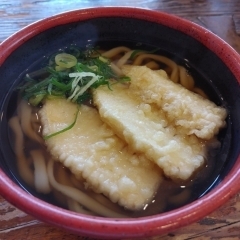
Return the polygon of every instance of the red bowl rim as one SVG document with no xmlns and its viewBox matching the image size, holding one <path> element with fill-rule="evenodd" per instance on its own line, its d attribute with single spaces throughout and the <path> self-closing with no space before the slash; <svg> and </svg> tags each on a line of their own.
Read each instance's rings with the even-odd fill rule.
<svg viewBox="0 0 240 240">
<path fill-rule="evenodd" d="M 133 219 L 113 219 L 88 216 L 72 212 L 52 205 L 30 195 L 18 186 L 0 169 L 0 191 L 2 196 L 8 201 L 20 209 L 33 216 L 41 220 L 71 231 L 75 233 L 93 237 L 113 238 L 136 237 L 144 237 L 165 234 L 178 228 L 194 222 L 202 218 L 218 208 L 230 199 L 235 194 L 239 191 L 240 187 L 239 181 L 240 179 L 240 157 L 238 157 L 234 167 L 221 183 L 213 190 L 201 198 L 185 206 L 169 212 L 152 216 Z M 220 57 L 240 83 L 240 58 L 236 51 L 225 42 L 210 31 L 192 22 L 167 13 L 147 9 L 128 7 L 99 7 L 97 8 L 80 9 L 66 12 L 41 20 L 29 25 L 8 38 L 0 44 L 0 65 L 6 60 L 11 53 L 29 39 L 42 32 L 55 26 L 100 17 L 127 17 L 140 19 L 162 24 L 174 29 L 178 30 L 198 40 L 218 56 Z"/>
</svg>

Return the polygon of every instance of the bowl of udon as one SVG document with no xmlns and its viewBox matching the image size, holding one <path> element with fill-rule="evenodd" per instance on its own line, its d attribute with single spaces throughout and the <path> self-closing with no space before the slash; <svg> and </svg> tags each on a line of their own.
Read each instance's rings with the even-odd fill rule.
<svg viewBox="0 0 240 240">
<path fill-rule="evenodd" d="M 209 31 L 191 22 L 166 13 L 136 8 L 112 7 L 102 7 L 77 10 L 63 13 L 35 22 L 6 39 L 0 46 L 0 92 L 1 103 L 0 142 L 1 155 L 0 162 L 0 192 L 5 199 L 20 209 L 45 222 L 80 235 L 103 238 L 137 238 L 161 235 L 201 219 L 222 205 L 240 189 L 240 157 L 240 131 L 240 57 L 229 45 Z"/>
</svg>

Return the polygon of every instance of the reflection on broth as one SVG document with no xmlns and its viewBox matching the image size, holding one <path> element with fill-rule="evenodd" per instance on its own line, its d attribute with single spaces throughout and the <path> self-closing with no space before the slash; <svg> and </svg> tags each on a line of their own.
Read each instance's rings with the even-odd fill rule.
<svg viewBox="0 0 240 240">
<path fill-rule="evenodd" d="M 104 50 L 89 49 L 82 51 L 76 48 L 51 56 L 48 67 L 27 75 L 27 80 L 21 88 L 16 114 L 8 121 L 14 140 L 14 148 L 19 174 L 25 183 L 39 193 L 47 195 L 61 206 L 70 210 L 86 214 L 110 217 L 135 217 L 151 215 L 177 208 L 195 199 L 194 188 L 196 183 L 201 184 L 211 175 L 216 155 L 221 143 L 217 139 L 218 132 L 225 126 L 226 110 L 209 101 L 207 95 L 196 83 L 185 67 L 165 56 L 143 50 L 136 50 L 123 46 L 119 46 L 106 51 Z"/>
</svg>

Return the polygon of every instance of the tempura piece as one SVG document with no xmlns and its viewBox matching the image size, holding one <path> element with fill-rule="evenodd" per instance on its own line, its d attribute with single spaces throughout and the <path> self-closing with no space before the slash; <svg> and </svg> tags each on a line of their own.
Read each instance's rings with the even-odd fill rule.
<svg viewBox="0 0 240 240">
<path fill-rule="evenodd" d="M 109 126 L 102 122 L 96 109 L 81 104 L 76 123 L 71 129 L 46 140 L 47 147 L 55 159 L 60 161 L 74 173 L 78 177 L 82 176 L 86 181 L 86 186 L 91 187 L 95 191 L 103 194 L 110 198 L 113 202 L 117 202 L 121 205 L 128 209 L 135 210 L 143 208 L 143 206 L 151 201 L 162 179 L 162 173 L 159 167 L 155 164 L 147 159 L 144 155 L 136 154 L 118 137 L 114 133 Z M 40 115 L 43 126 L 43 135 L 48 135 L 56 132 L 70 125 L 73 121 L 78 110 L 76 105 L 64 99 L 47 100 L 43 107 L 40 111 Z"/>
<path fill-rule="evenodd" d="M 174 127 L 168 124 L 168 121 L 162 111 L 148 104 L 142 103 L 142 100 L 138 97 L 134 95 L 127 85 L 116 84 L 111 86 L 112 91 L 105 86 L 102 86 L 94 90 L 93 95 L 94 102 L 99 110 L 100 115 L 105 122 L 123 139 L 136 151 L 140 153 L 143 153 L 150 159 L 160 166 L 168 177 L 175 179 L 187 180 L 198 168 L 204 164 L 205 148 L 205 144 L 195 136 L 185 136 L 179 135 Z"/>
<path fill-rule="evenodd" d="M 131 83 L 130 87 L 134 94 L 140 96 L 143 101 L 150 104 L 155 104 L 166 113 L 166 116 L 168 120 L 177 126 L 181 127 L 181 132 L 189 135 L 194 134 L 198 137 L 204 139 L 211 139 L 220 131 L 218 130 L 225 126 L 225 119 L 227 115 L 226 109 L 218 106 L 214 103 L 190 91 L 178 84 L 176 84 L 144 66 L 124 66 L 122 69 L 123 73 L 131 78 Z"/>
</svg>

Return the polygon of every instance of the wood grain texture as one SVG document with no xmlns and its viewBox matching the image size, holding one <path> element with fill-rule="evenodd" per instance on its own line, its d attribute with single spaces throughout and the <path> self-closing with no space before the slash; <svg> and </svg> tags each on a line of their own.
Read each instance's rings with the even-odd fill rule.
<svg viewBox="0 0 240 240">
<path fill-rule="evenodd" d="M 29 24 L 40 19 L 62 12 L 82 8 L 98 6 L 129 6 L 147 8 L 163 11 L 183 17 L 209 29 L 227 42 L 240 53 L 240 0 L 137 0 L 122 1 L 118 0 L 82 0 L 84 1 L 74 0 L 1 0 L 0 5 L 0 42 L 4 41 L 7 37 Z M 201 220 L 163 236 L 158 236 L 150 239 L 157 240 L 176 240 L 189 239 L 208 240 L 219 239 L 230 240 L 240 239 L 240 193 L 235 196 L 227 203 L 216 211 Z M 77 236 L 57 228 L 41 222 L 34 218 L 19 210 L 0 197 L 0 240 L 38 240 L 42 239 L 47 240 L 49 239 L 94 240 L 89 238 L 81 236 Z"/>
</svg>

